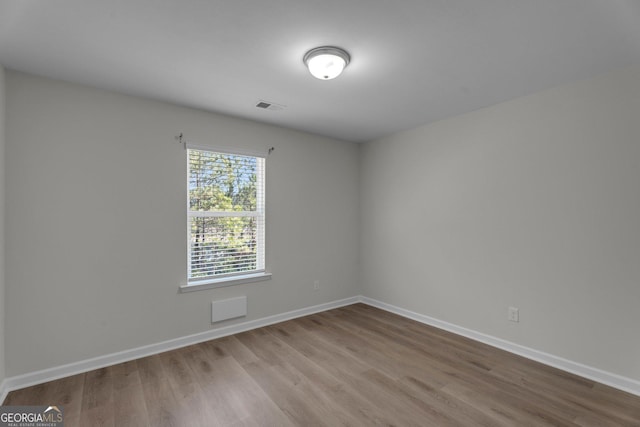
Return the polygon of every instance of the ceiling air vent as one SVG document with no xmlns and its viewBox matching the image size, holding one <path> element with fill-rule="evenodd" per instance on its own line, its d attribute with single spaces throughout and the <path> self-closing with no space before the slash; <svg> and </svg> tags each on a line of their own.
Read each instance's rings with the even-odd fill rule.
<svg viewBox="0 0 640 427">
<path fill-rule="evenodd" d="M 286 106 L 279 104 L 278 104 L 271 102 L 260 100 L 256 105 L 257 108 L 274 111 L 278 111 L 282 110 L 287 107 Z"/>
</svg>

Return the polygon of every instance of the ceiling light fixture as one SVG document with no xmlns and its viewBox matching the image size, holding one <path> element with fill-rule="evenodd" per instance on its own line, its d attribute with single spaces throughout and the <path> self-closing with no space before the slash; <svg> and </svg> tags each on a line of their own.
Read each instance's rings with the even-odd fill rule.
<svg viewBox="0 0 640 427">
<path fill-rule="evenodd" d="M 340 75 L 345 67 L 350 63 L 350 55 L 344 50 L 336 47 L 326 46 L 315 48 L 309 51 L 304 55 L 303 60 L 312 75 L 317 78 L 323 80 L 330 80 Z"/>
</svg>

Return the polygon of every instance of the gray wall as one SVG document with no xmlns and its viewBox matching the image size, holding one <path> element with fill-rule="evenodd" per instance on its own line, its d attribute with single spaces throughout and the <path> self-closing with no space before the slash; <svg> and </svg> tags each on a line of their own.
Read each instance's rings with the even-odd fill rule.
<svg viewBox="0 0 640 427">
<path fill-rule="evenodd" d="M 0 297 L 5 286 L 6 331 L 6 375 L 13 376 L 211 329 L 209 301 L 244 294 L 249 295 L 249 320 L 363 293 L 369 297 L 546 352 L 640 380 L 640 344 L 636 330 L 640 322 L 640 190 L 640 67 L 558 88 L 370 142 L 362 146 L 246 121 L 12 72 L 6 74 L 6 141 L 0 126 L 0 149 L 6 142 L 6 198 L 0 197 L 0 218 L 6 223 L 6 286 L 0 273 Z M 194 144 L 255 149 L 277 148 L 267 161 L 268 201 L 268 264 L 274 276 L 271 281 L 178 295 L 186 270 L 185 208 L 186 196 L 184 152 L 172 138 L 181 131 Z M 509 304 L 521 309 L 521 323 L 506 321 Z M 311 290 L 315 279 L 321 280 L 321 291 Z"/>
<path fill-rule="evenodd" d="M 361 279 L 366 296 L 429 316 L 640 381 L 640 195 L 640 67 L 636 67 L 539 93 L 364 144 L 361 162 Z M 507 322 L 507 306 L 520 307 L 521 323 Z"/>
<path fill-rule="evenodd" d="M 175 338 L 210 329 L 210 300 L 248 294 L 248 318 L 223 323 L 227 325 L 358 295 L 358 145 L 251 122 L 8 71 L 7 76 L 7 186 L 6 190 L 7 272 L 7 374 L 11 376 Z M 178 295 L 178 286 L 186 277 L 186 153 L 173 139 L 180 131 L 193 144 L 261 150 L 274 146 L 276 151 L 267 159 L 267 264 L 274 277 L 269 281 Z M 313 291 L 313 280 L 321 280 L 321 290 Z"/>
<path fill-rule="evenodd" d="M 5 69 L 0 64 L 0 383 L 4 380 L 5 376 L 5 160 L 5 86 Z"/>
</svg>

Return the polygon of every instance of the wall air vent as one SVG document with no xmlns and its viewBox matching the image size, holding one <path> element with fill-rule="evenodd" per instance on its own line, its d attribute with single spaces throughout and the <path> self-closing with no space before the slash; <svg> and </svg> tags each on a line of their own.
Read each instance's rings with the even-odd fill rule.
<svg viewBox="0 0 640 427">
<path fill-rule="evenodd" d="M 282 110 L 286 108 L 286 106 L 267 101 L 261 100 L 256 104 L 257 108 L 274 111 L 278 111 Z"/>
</svg>

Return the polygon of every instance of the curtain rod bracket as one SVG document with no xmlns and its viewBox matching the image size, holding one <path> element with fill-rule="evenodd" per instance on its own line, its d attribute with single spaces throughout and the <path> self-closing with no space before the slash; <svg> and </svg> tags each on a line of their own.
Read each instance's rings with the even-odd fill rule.
<svg viewBox="0 0 640 427">
<path fill-rule="evenodd" d="M 183 139 L 183 133 L 181 132 L 180 134 L 174 137 L 176 141 L 180 144 L 186 149 L 186 140 Z"/>
</svg>

